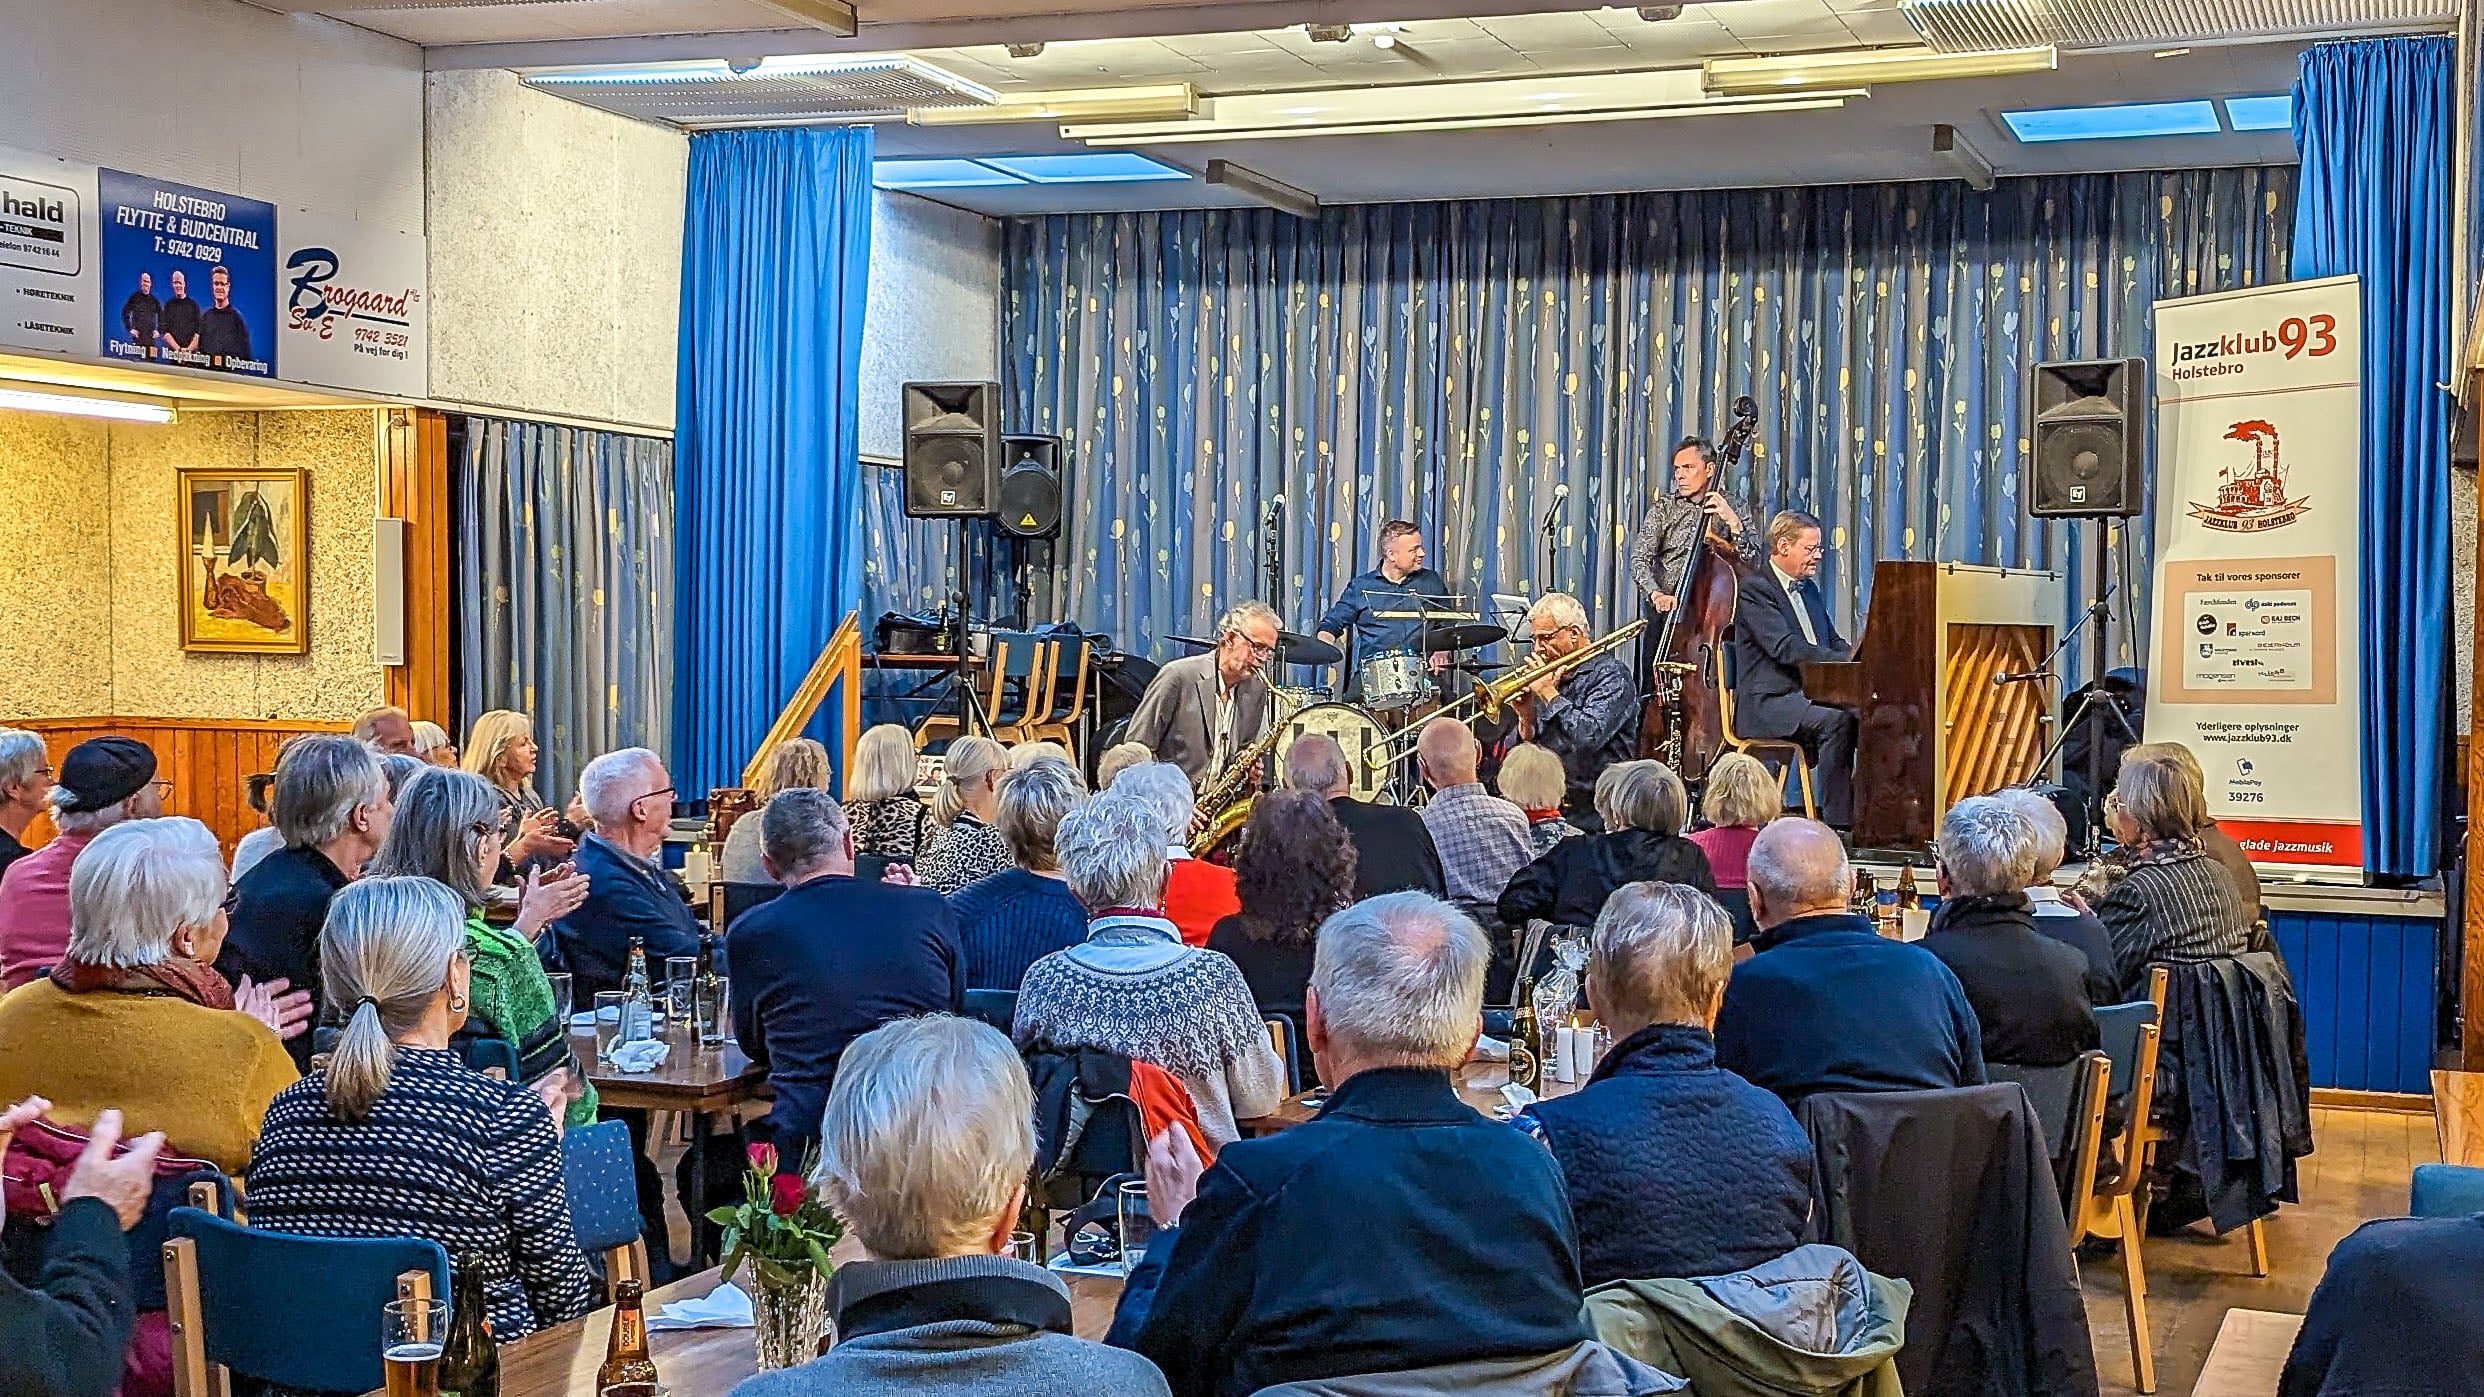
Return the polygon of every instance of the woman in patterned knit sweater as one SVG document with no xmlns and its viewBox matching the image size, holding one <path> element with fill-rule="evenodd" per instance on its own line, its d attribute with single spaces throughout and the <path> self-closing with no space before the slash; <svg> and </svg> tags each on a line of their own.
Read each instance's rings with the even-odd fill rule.
<svg viewBox="0 0 2484 1397">
<path fill-rule="evenodd" d="M 591 1300 L 591 1280 L 570 1221 L 555 1123 L 541 1101 L 525 1087 L 473 1072 L 448 1046 L 470 1003 L 463 900 L 447 886 L 422 877 L 366 877 L 337 895 L 322 932 L 323 989 L 345 1026 L 325 1069 L 276 1095 L 257 1142 L 245 1183 L 252 1224 L 269 1231 L 336 1238 L 422 1237 L 438 1242 L 451 1258 L 481 1267 L 494 1337 L 502 1343 L 585 1313 Z"/>
<path fill-rule="evenodd" d="M 1151 803 L 1110 791 L 1065 815 L 1055 839 L 1058 855 L 1071 889 L 1092 912 L 1087 942 L 1043 957 L 1027 972 L 1017 1003 L 1013 1037 L 1021 1049 L 1042 1041 L 1060 1047 L 1097 1047 L 1160 1066 L 1182 1081 L 1194 1100 L 1203 1134 L 1218 1147 L 1239 1137 L 1235 1120 L 1269 1114 L 1284 1097 L 1283 1071 L 1246 982 L 1233 962 L 1221 953 L 1186 946 L 1161 911 L 1166 859 L 1162 819 Z"/>
</svg>

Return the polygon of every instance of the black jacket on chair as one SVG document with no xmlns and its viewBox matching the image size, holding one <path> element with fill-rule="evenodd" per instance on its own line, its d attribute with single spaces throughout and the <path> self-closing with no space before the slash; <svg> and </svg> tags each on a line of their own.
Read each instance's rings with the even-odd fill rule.
<svg viewBox="0 0 2484 1397">
<path fill-rule="evenodd" d="M 2098 1383 L 2084 1306 L 2040 1125 L 2022 1087 L 2005 1083 L 1934 1091 L 1817 1094 L 1806 1099 L 1796 1113 L 1815 1150 L 1814 1239 L 1846 1248 L 1873 1273 L 1905 1279 L 1914 1291 L 1897 1368 L 1907 1397 L 2096 1397 Z"/>
<path fill-rule="evenodd" d="M 1501 921 L 1515 930 L 1534 917 L 1562 925 L 1591 926 L 1612 893 L 1628 883 L 1651 880 L 1683 884 L 1714 897 L 1717 891 L 1705 853 L 1688 839 L 1647 830 L 1628 829 L 1565 839 L 1514 875 L 1496 904 Z"/>
<path fill-rule="evenodd" d="M 1816 581 L 1806 580 L 1795 584 L 1808 603 L 1817 644 L 1805 640 L 1791 601 L 1766 558 L 1742 571 L 1735 620 L 1734 728 L 1744 738 L 1785 738 L 1794 733 L 1809 707 L 1798 666 L 1804 662 L 1842 661 L 1851 658 L 1849 643 L 1837 633 L 1820 598 Z"/>
<path fill-rule="evenodd" d="M 1445 878 L 1434 841 L 1418 812 L 1407 808 L 1340 797 L 1330 800 L 1331 812 L 1345 828 L 1358 856 L 1353 896 L 1357 900 L 1394 891 L 1417 890 L 1445 897 Z"/>
<path fill-rule="evenodd" d="M 2164 1133 L 2155 1153 L 2160 1186 L 2149 1217 L 2151 1227 L 2178 1227 L 2206 1216 L 2222 1234 L 2298 1200 L 2295 1160 L 2312 1151 L 2304 1025 L 2286 968 L 2273 953 L 2255 952 L 2216 960 L 2170 964 L 2154 1113 Z"/>
</svg>

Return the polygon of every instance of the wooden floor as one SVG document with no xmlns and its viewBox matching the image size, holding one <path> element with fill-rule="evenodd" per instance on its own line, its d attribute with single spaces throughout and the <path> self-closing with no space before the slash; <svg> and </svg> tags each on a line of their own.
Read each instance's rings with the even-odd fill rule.
<svg viewBox="0 0 2484 1397">
<path fill-rule="evenodd" d="M 2317 1108 L 2313 1113 L 2315 1152 L 2299 1164 L 2300 1206 L 2282 1207 L 2267 1227 L 2272 1275 L 2262 1280 L 2250 1276 L 2248 1244 L 2242 1231 L 2221 1239 L 2206 1235 L 2148 1239 L 2145 1256 L 2149 1281 L 2148 1312 L 2162 1397 L 2190 1395 L 2228 1308 L 2301 1314 L 2335 1244 L 2367 1219 L 2405 1215 L 2412 1166 L 2438 1158 L 2433 1118 L 2427 1115 Z M 2084 1279 L 2089 1320 L 2103 1394 L 2135 1393 L 2119 1270 L 2106 1264 L 2089 1266 Z"/>
</svg>

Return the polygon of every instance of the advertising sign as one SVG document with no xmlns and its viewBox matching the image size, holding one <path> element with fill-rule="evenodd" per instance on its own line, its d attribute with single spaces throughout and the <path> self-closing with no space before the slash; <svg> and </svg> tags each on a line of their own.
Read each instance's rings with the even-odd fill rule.
<svg viewBox="0 0 2484 1397">
<path fill-rule="evenodd" d="M 2362 410 L 2360 301 L 2356 278 L 2343 277 L 2156 303 L 2155 318 L 2159 469 L 2156 502 L 2157 569 L 2146 735 L 2186 744 L 2202 763 L 2210 812 L 2258 863 L 2340 870 L 2362 869 L 2362 753 L 2358 674 Z"/>
<path fill-rule="evenodd" d="M 100 352 L 107 360 L 164 364 L 253 377 L 276 377 L 276 211 L 272 204 L 105 168 L 99 175 Z"/>
<path fill-rule="evenodd" d="M 86 353 L 94 320 L 95 168 L 0 149 L 0 346 L 58 353 Z"/>
<path fill-rule="evenodd" d="M 291 381 L 411 398 L 424 397 L 427 391 L 426 289 L 427 253 L 423 238 L 379 230 L 352 220 L 287 211 L 281 218 L 279 354 L 283 377 Z"/>
</svg>

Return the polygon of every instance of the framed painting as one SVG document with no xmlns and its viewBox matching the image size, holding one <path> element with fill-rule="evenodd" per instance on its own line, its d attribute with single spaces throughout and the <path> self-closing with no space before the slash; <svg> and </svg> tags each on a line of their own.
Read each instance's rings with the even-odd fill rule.
<svg viewBox="0 0 2484 1397">
<path fill-rule="evenodd" d="M 309 500 L 307 470 L 231 471 L 184 469 L 178 471 L 181 646 L 184 650 L 217 653 L 305 654 L 307 650 Z"/>
</svg>

